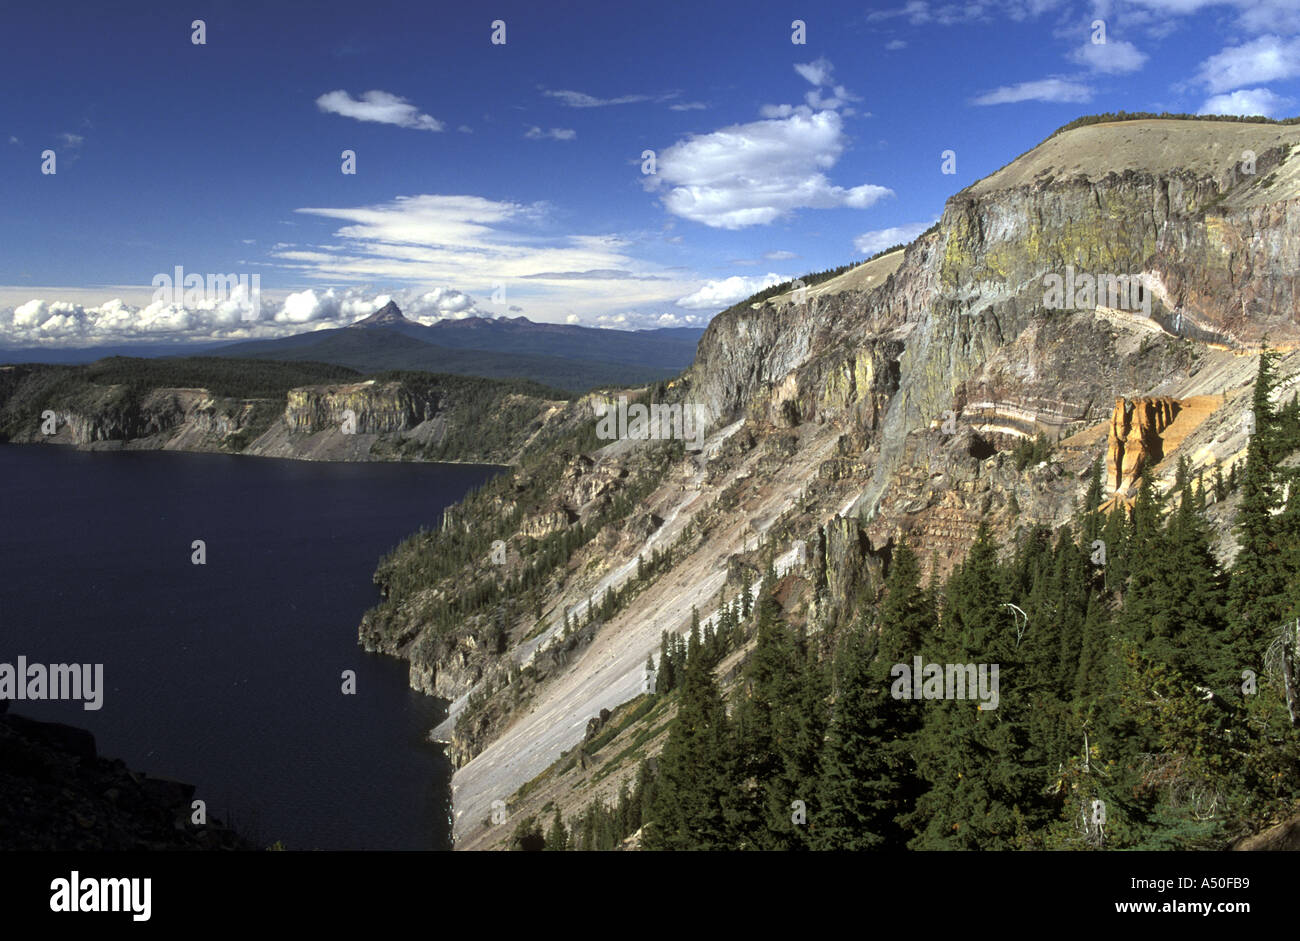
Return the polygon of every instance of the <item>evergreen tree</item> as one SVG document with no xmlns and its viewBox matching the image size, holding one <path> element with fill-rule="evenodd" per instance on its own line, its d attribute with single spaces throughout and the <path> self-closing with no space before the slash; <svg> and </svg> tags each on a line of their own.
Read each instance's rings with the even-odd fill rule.
<svg viewBox="0 0 1300 941">
<path fill-rule="evenodd" d="M 775 577 L 770 571 L 762 582 L 756 609 L 756 644 L 745 666 L 743 693 L 734 710 L 734 726 L 732 779 L 740 785 L 727 799 L 728 821 L 741 848 L 784 848 L 788 837 L 784 827 L 772 819 L 773 808 L 784 797 L 783 766 L 778 727 L 783 709 L 791 708 L 798 692 L 794 652 L 785 631 L 775 593 Z M 774 824 L 782 835 L 778 836 L 768 831 Z"/>
<path fill-rule="evenodd" d="M 554 811 L 552 826 L 545 839 L 545 851 L 563 851 L 569 849 L 569 835 L 557 806 Z"/>
<path fill-rule="evenodd" d="M 918 768 L 928 787 L 905 822 L 919 831 L 908 845 L 916 849 L 1006 849 L 1015 846 L 1026 826 L 1026 813 L 1044 814 L 1048 809 L 1040 795 L 1046 772 L 1042 755 L 1034 752 L 1025 718 L 1031 703 L 1016 679 L 1025 675 L 1017 622 L 1006 607 L 1004 581 L 993 536 L 986 523 L 981 522 L 975 543 L 965 561 L 949 580 L 939 648 L 943 652 L 931 662 L 983 666 L 990 672 L 995 663 L 999 668 L 999 702 L 996 709 L 986 708 L 971 697 L 924 700 L 925 723 L 916 740 Z M 1032 624 L 1025 630 L 1040 632 L 1043 626 Z"/>
<path fill-rule="evenodd" d="M 1277 527 L 1273 512 L 1279 505 L 1274 469 L 1276 428 L 1270 398 L 1274 383 L 1274 353 L 1266 348 L 1261 353 L 1252 398 L 1254 425 L 1240 479 L 1241 495 L 1237 519 L 1237 531 L 1240 550 L 1233 567 L 1230 598 L 1232 614 L 1226 643 L 1237 664 L 1244 665 L 1261 661 L 1269 631 L 1282 620 L 1290 576 L 1281 567 Z"/>
<path fill-rule="evenodd" d="M 893 664 L 911 664 L 933 634 L 935 626 L 926 591 L 921 588 L 919 562 L 905 542 L 893 552 L 884 601 L 880 609 L 878 638 L 866 628 L 865 614 L 845 639 L 836 657 L 834 703 L 821 769 L 813 843 L 816 849 L 862 850 L 903 848 L 908 837 L 898 820 L 915 801 L 921 787 L 911 755 L 910 738 L 920 727 L 919 703 L 892 697 Z"/>
<path fill-rule="evenodd" d="M 686 660 L 678 710 L 660 757 L 654 798 L 642 845 L 649 850 L 724 849 L 730 844 L 721 806 L 727 790 L 726 774 L 728 722 L 724 705 L 711 672 L 697 655 Z"/>
</svg>

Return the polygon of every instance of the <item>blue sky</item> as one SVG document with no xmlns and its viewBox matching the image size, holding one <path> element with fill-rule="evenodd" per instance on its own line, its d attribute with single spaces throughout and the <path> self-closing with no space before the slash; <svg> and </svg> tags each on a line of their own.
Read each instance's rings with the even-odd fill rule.
<svg viewBox="0 0 1300 941">
<path fill-rule="evenodd" d="M 0 345 L 89 345 L 130 341 L 266 336 L 343 325 L 394 298 L 416 318 L 508 315 L 612 327 L 703 325 L 717 311 L 768 283 L 851 261 L 913 236 L 936 219 L 947 196 L 996 169 L 1081 113 L 1123 110 L 1300 114 L 1300 0 L 976 0 L 972 2 L 498 3 L 491 6 L 415 3 L 163 3 L 10 5 L 1 17 L 0 217 Z M 187 273 L 259 275 L 262 296 L 258 320 L 249 320 L 243 296 L 154 299 L 153 278 L 180 265 Z M 356 152 L 356 174 L 341 173 L 344 149 Z M 505 21 L 505 44 L 492 44 L 492 20 Z M 941 173 L 944 150 L 956 153 L 956 174 Z M 206 44 L 192 42 L 194 19 L 204 20 Z M 791 42 L 795 19 L 805 22 L 805 44 Z M 646 149 L 655 151 L 655 174 L 642 173 Z M 1093 43 L 1098 18 L 1105 22 L 1105 44 Z"/>
</svg>

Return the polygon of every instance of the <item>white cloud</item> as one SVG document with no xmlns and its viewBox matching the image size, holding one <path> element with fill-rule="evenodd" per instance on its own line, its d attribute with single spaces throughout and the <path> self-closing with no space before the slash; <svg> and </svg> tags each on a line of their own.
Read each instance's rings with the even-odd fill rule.
<svg viewBox="0 0 1300 941">
<path fill-rule="evenodd" d="M 279 243 L 269 251 L 269 266 L 290 273 L 292 281 L 320 284 L 276 299 L 263 289 L 259 320 L 244 321 L 241 314 L 251 306 L 244 295 L 193 303 L 151 303 L 152 288 L 131 287 L 135 306 L 118 300 L 102 303 L 86 289 L 68 289 L 62 296 L 77 295 L 76 302 L 49 300 L 64 289 L 0 289 L 0 345 L 81 345 L 147 339 L 258 338 L 347 325 L 395 299 L 408 317 L 428 323 L 437 318 L 500 314 L 523 303 L 535 320 L 557 322 L 572 316 L 585 323 L 613 311 L 663 310 L 700 283 L 696 275 L 650 265 L 628 254 L 641 240 L 609 233 L 555 235 L 545 206 L 495 201 L 470 195 L 421 195 L 373 205 L 298 209 L 298 213 L 339 223 L 328 236 L 312 242 Z M 489 300 L 498 284 L 506 286 L 502 304 Z M 380 294 L 374 285 L 393 285 Z"/>
<path fill-rule="evenodd" d="M 775 261 L 789 260 L 798 257 L 795 253 L 784 250 L 766 251 L 762 256 L 762 260 Z"/>
<path fill-rule="evenodd" d="M 705 110 L 709 106 L 705 103 L 701 102 L 685 102 L 674 104 L 669 106 L 669 110 L 678 111 Z"/>
<path fill-rule="evenodd" d="M 855 252 L 869 256 L 897 244 L 907 244 L 929 228 L 934 222 L 915 222 L 898 226 L 869 231 L 857 237 L 854 241 Z"/>
<path fill-rule="evenodd" d="M 747 277 L 733 276 L 725 279 L 708 281 L 695 291 L 677 300 L 676 304 L 680 307 L 691 309 L 724 309 L 750 296 L 767 287 L 790 280 L 790 277 L 769 273 L 764 276 Z"/>
<path fill-rule="evenodd" d="M 84 141 L 84 136 L 65 132 L 58 135 L 60 139 L 66 147 L 73 148 L 79 147 Z"/>
<path fill-rule="evenodd" d="M 969 0 L 965 2 L 949 2 L 933 6 L 926 0 L 910 0 L 902 6 L 889 10 L 880 10 L 867 15 L 868 22 L 900 17 L 905 18 L 912 25 L 922 25 L 932 23 L 947 25 L 969 22 L 983 18 L 990 12 L 988 0 Z M 1003 4 L 1014 19 L 1024 18 L 1019 0 L 1009 0 Z M 1052 5 L 1055 0 L 1031 0 L 1026 6 L 1030 8 Z"/>
<path fill-rule="evenodd" d="M 583 92 L 568 90 L 553 90 L 543 89 L 543 94 L 559 100 L 568 107 L 579 108 L 590 108 L 643 102 L 653 100 L 651 95 L 628 95 L 614 98 L 602 99 Z"/>
<path fill-rule="evenodd" d="M 905 40 L 897 39 L 889 41 L 885 46 L 886 51 L 897 51 L 906 48 L 908 44 Z"/>
<path fill-rule="evenodd" d="M 631 310 L 614 313 L 601 314 L 591 318 L 587 325 L 610 329 L 637 330 L 676 327 L 705 327 L 710 317 L 702 315 L 665 312 L 654 310 Z"/>
<path fill-rule="evenodd" d="M 833 109 L 843 109 L 848 102 L 861 100 L 858 96 L 852 94 L 842 85 L 834 85 L 832 63 L 823 56 L 813 62 L 804 64 L 795 64 L 794 68 L 797 73 L 816 87 L 805 94 L 805 102 L 808 108 L 815 111 Z M 824 98 L 820 90 L 823 86 L 831 89 L 832 94 Z M 851 110 L 844 109 L 844 114 L 852 114 Z M 779 116 L 789 116 L 785 114 Z"/>
<path fill-rule="evenodd" d="M 463 124 L 458 126 L 458 131 L 461 133 L 472 134 L 474 129 L 469 126 Z"/>
<path fill-rule="evenodd" d="M 33 299 L 7 310 L 0 308 L 0 343 L 16 346 L 49 346 L 88 345 L 129 341 L 269 338 L 302 332 L 304 325 L 314 330 L 346 326 L 372 313 L 394 299 L 408 318 L 427 324 L 440 320 L 492 315 L 478 307 L 472 296 L 446 286 L 413 288 L 378 294 L 365 287 L 297 291 L 278 301 L 262 297 L 257 320 L 244 320 L 244 315 L 252 309 L 247 291 L 237 288 L 225 298 L 187 299 L 183 304 L 160 299 L 141 307 L 123 302 L 119 297 L 96 305 Z"/>
<path fill-rule="evenodd" d="M 1110 74 L 1122 74 L 1140 70 L 1149 57 L 1128 41 L 1108 39 L 1107 43 L 1095 44 L 1088 42 L 1075 49 L 1070 56 L 1073 61 L 1086 66 L 1095 72 Z"/>
<path fill-rule="evenodd" d="M 1024 82 L 1009 86 L 1003 86 L 975 98 L 972 103 L 978 105 L 990 105 L 1028 101 L 1057 102 L 1085 102 L 1091 99 L 1092 90 L 1089 86 L 1056 78 Z"/>
<path fill-rule="evenodd" d="M 708 134 L 694 135 L 665 149 L 659 156 L 657 174 L 644 178 L 646 189 L 668 188 L 661 201 L 670 213 L 717 228 L 734 229 L 771 222 L 800 208 L 866 208 L 893 192 L 884 187 L 868 184 L 847 188 L 833 184 L 823 172 L 836 164 L 846 145 L 840 116 L 834 110 L 815 113 L 797 113 L 784 118 L 731 126 Z"/>
<path fill-rule="evenodd" d="M 329 239 L 343 248 L 309 245 L 273 254 L 280 265 L 326 283 L 447 283 L 481 296 L 490 296 L 497 284 L 506 284 L 508 303 L 523 303 L 541 319 L 561 318 L 574 310 L 588 317 L 599 311 L 668 302 L 697 282 L 689 275 L 646 264 L 628 252 L 642 242 L 606 233 L 538 234 L 554 230 L 545 206 L 496 201 L 474 196 L 424 194 L 375 205 L 340 208 L 302 208 L 298 212 L 341 222 Z M 581 291 L 575 291 L 574 273 L 582 273 Z"/>
<path fill-rule="evenodd" d="M 524 136 L 529 139 L 539 139 L 572 140 L 576 138 L 576 131 L 572 129 L 554 128 L 545 131 L 541 128 L 537 126 L 530 126 Z"/>
<path fill-rule="evenodd" d="M 1253 33 L 1275 33 L 1292 34 L 1300 32 L 1300 6 L 1292 0 L 1240 0 L 1243 8 L 1240 18 L 1240 25 Z"/>
<path fill-rule="evenodd" d="M 375 90 L 365 92 L 360 100 L 354 99 L 345 90 L 337 90 L 321 95 L 315 102 L 322 112 L 336 114 L 365 122 L 389 124 L 407 128 L 432 131 L 442 131 L 444 126 L 441 122 L 427 114 L 420 113 L 417 107 L 401 97 L 385 91 Z"/>
<path fill-rule="evenodd" d="M 144 307 L 129 304 L 118 298 L 94 304 L 36 298 L 8 309 L 0 308 L 0 342 L 17 346 L 88 345 L 110 341 L 186 338 L 203 338 L 226 335 L 247 335 L 249 321 L 243 321 L 244 313 L 252 309 L 249 291 L 240 285 L 228 294 L 207 296 L 187 306 L 167 300 L 152 301 Z"/>
<path fill-rule="evenodd" d="M 1287 41 L 1270 34 L 1239 46 L 1227 48 L 1203 61 L 1198 78 L 1212 92 L 1222 92 L 1250 85 L 1290 78 L 1300 74 L 1300 37 Z"/>
<path fill-rule="evenodd" d="M 1216 7 L 1232 7 L 1238 11 L 1238 26 L 1251 33 L 1280 33 L 1284 34 L 1300 32 L 1300 6 L 1293 0 L 1132 0 L 1136 5 L 1163 17 L 1185 16 Z"/>
<path fill-rule="evenodd" d="M 1228 93 L 1212 96 L 1199 109 L 1198 114 L 1217 114 L 1251 116 L 1260 115 L 1273 118 L 1294 103 L 1293 99 L 1281 97 L 1265 87 L 1252 89 L 1241 89 Z"/>
<path fill-rule="evenodd" d="M 795 71 L 813 85 L 819 86 L 830 83 L 833 70 L 833 66 L 824 56 L 811 63 L 794 65 Z"/>
<path fill-rule="evenodd" d="M 1089 21 L 1095 16 L 1106 18 L 1109 25 L 1113 17 L 1122 15 L 1127 27 L 1143 26 L 1152 36 L 1166 35 L 1175 27 L 1174 19 L 1218 8 L 1236 10 L 1238 27 L 1253 34 L 1272 32 L 1284 34 L 1300 32 L 1300 6 L 1293 0 L 1124 0 L 1120 3 L 1107 0 L 1015 0 L 910 0 L 901 6 L 872 12 L 867 15 L 868 22 L 901 19 L 914 26 L 938 25 L 949 26 L 992 20 L 997 15 L 1016 22 L 1028 21 L 1050 12 L 1058 12 L 1067 16 L 1072 13 L 1086 13 Z"/>
</svg>

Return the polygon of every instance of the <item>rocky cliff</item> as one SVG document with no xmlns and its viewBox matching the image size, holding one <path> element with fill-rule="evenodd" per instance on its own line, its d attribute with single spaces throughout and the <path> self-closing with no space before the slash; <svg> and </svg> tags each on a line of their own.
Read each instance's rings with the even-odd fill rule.
<svg viewBox="0 0 1300 941">
<path fill-rule="evenodd" d="M 1131 402 L 1121 397 L 1117 399 L 1110 423 L 1107 455 L 1106 480 L 1108 487 L 1116 493 L 1127 494 L 1132 492 L 1143 470 L 1159 463 L 1163 456 L 1162 434 L 1173 422 L 1181 406 L 1177 400 L 1165 396 L 1154 398 L 1141 398 Z"/>
<path fill-rule="evenodd" d="M 71 445 L 83 449 L 124 448 L 222 452 L 307 460 L 433 460 L 508 463 L 562 403 L 547 398 L 544 390 L 527 383 L 502 383 L 465 377 L 409 373 L 388 378 L 295 386 L 276 391 L 274 385 L 313 371 L 313 363 L 304 367 L 259 363 L 252 367 L 272 377 L 270 392 L 240 397 L 199 387 L 179 388 L 153 384 L 150 374 L 172 368 L 152 361 L 126 361 L 131 368 L 0 366 L 0 435 L 11 442 Z M 217 361 L 225 388 L 247 385 L 239 361 Z M 353 372 L 317 366 L 317 371 Z"/>
<path fill-rule="evenodd" d="M 697 454 L 672 443 L 581 440 L 579 428 L 593 417 L 575 402 L 557 419 L 582 457 L 504 478 L 466 511 L 465 529 L 405 545 L 375 576 L 389 595 L 366 619 L 362 636 L 401 623 L 393 649 L 412 657 L 412 683 L 453 698 L 451 716 L 435 736 L 454 743 L 457 846 L 496 846 L 511 828 L 486 824 L 492 800 L 509 801 L 512 818 L 535 809 L 531 782 L 582 741 L 588 720 L 637 696 L 662 631 L 684 631 L 694 607 L 704 619 L 751 583 L 766 556 L 787 557 L 798 539 L 814 547 L 827 584 L 802 602 L 813 627 L 833 624 L 879 587 L 876 573 L 900 537 L 914 543 L 927 565 L 946 571 L 968 547 L 981 519 L 1005 536 L 1019 526 L 1068 522 L 1094 462 L 1110 460 L 1115 487 L 1127 487 L 1146 462 L 1167 487 L 1177 455 L 1188 455 L 1198 469 L 1229 466 L 1246 446 L 1239 415 L 1261 336 L 1286 347 L 1297 340 L 1296 272 L 1300 270 L 1300 127 L 1154 120 L 1092 125 L 1066 131 L 949 200 L 937 227 L 907 247 L 808 292 L 731 308 L 712 321 L 690 370 L 658 392 L 666 401 L 701 404 L 709 417 L 709 436 Z M 461 552 L 480 560 L 431 581 L 402 583 L 421 560 Z M 1046 458 L 1025 464 L 1015 447 L 1038 433 L 1054 444 Z M 509 548 L 506 565 L 493 566 L 476 528 L 495 532 Z M 574 482 L 620 481 L 598 513 L 585 500 L 602 489 Z M 1300 372 L 1300 357 L 1291 354 L 1279 366 L 1284 378 Z M 1184 403 L 1193 401 L 1196 421 L 1176 429 Z M 1238 167 L 1244 150 L 1257 153 L 1256 174 Z M 590 639 L 572 644 L 574 621 L 592 629 Z M 538 537 L 567 543 L 539 556 Z M 1067 298 L 1051 295 L 1054 279 L 1070 282 Z M 498 589 L 515 605 L 480 600 Z"/>
</svg>

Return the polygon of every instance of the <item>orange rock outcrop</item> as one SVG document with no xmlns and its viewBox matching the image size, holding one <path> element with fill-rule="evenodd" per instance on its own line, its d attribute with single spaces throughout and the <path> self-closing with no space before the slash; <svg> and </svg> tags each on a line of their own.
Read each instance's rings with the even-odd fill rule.
<svg viewBox="0 0 1300 941">
<path fill-rule="evenodd" d="M 1130 402 L 1121 396 L 1116 401 L 1110 424 L 1107 458 L 1107 481 L 1109 488 L 1117 494 L 1129 494 L 1135 489 L 1143 468 L 1157 464 L 1164 457 L 1161 433 L 1173 422 L 1181 407 L 1179 400 L 1169 397 L 1138 398 Z"/>
</svg>

